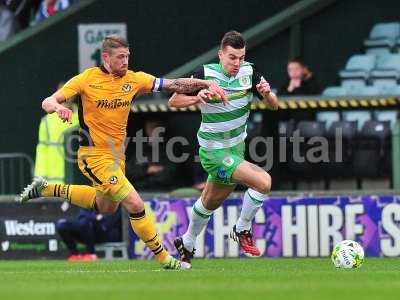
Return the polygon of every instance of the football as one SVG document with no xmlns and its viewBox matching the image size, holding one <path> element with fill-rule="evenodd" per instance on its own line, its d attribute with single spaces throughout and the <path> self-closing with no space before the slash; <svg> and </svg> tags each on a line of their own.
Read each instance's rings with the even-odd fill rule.
<svg viewBox="0 0 400 300">
<path fill-rule="evenodd" d="M 364 251 L 361 245 L 355 241 L 349 240 L 345 240 L 336 244 L 332 252 L 331 258 L 333 263 L 336 268 L 342 268 L 346 269 L 351 268 L 359 268 L 363 264 L 364 260 Z"/>
</svg>

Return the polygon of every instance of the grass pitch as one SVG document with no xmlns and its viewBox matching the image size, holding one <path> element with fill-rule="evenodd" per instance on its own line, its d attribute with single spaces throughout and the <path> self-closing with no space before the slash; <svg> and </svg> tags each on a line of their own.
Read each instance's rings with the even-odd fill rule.
<svg viewBox="0 0 400 300">
<path fill-rule="evenodd" d="M 184 272 L 160 270 L 154 261 L 132 261 L 85 263 L 70 263 L 59 261 L 0 261 L 0 300 L 65 300 L 86 299 L 106 300 L 122 299 L 126 300 L 153 299 L 172 299 L 176 300 L 209 299 L 228 300 L 239 299 L 297 299 L 341 299 L 400 299 L 400 259 L 376 259 L 368 258 L 360 270 L 336 270 L 328 259 L 233 259 L 195 260 L 192 270 Z"/>
</svg>

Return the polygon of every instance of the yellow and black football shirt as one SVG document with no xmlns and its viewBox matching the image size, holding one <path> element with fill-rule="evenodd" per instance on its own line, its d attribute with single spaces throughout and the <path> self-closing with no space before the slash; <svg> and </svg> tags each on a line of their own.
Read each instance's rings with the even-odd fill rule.
<svg viewBox="0 0 400 300">
<path fill-rule="evenodd" d="M 160 89 L 160 80 L 162 86 L 162 80 L 151 75 L 143 72 L 134 72 L 129 69 L 124 77 L 116 77 L 111 74 L 103 67 L 94 67 L 86 70 L 68 81 L 59 91 L 68 99 L 80 94 L 79 113 L 79 119 L 81 130 L 80 146 L 93 146 L 100 149 L 121 149 L 126 137 L 126 130 L 128 117 L 131 107 L 131 103 L 138 93 L 148 93 L 152 91 L 156 91 Z"/>
</svg>

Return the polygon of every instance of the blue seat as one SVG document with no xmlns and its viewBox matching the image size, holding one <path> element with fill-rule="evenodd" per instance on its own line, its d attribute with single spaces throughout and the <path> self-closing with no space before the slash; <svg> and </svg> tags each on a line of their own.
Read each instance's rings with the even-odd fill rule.
<svg viewBox="0 0 400 300">
<path fill-rule="evenodd" d="M 357 131 L 357 121 L 334 121 L 328 128 L 326 136 L 328 140 L 329 144 L 329 162 L 326 166 L 326 171 L 331 179 L 346 178 L 352 177 L 352 166 L 354 146 L 355 139 Z M 341 142 L 340 144 L 336 143 L 339 138 Z"/>
<path fill-rule="evenodd" d="M 288 150 L 288 163 L 287 163 L 289 172 L 299 179 L 304 180 L 320 179 L 325 177 L 326 172 L 324 172 L 322 167 L 323 165 L 321 160 L 319 160 L 320 156 L 318 154 L 318 162 L 313 160 L 315 157 L 309 154 L 310 149 L 316 147 L 322 147 L 323 145 L 321 139 L 316 139 L 316 137 L 324 138 L 326 129 L 325 123 L 316 121 L 309 121 L 301 120 L 297 125 L 294 132 L 298 134 L 293 135 L 293 142 L 291 146 Z M 293 147 L 296 143 L 299 147 Z M 296 138 L 300 139 L 297 142 Z"/>
<path fill-rule="evenodd" d="M 400 85 L 395 85 L 397 86 L 393 86 L 389 89 L 388 90 L 388 94 L 391 95 L 400 96 Z"/>
<path fill-rule="evenodd" d="M 353 167 L 356 177 L 361 178 L 375 178 L 383 176 L 386 177 L 391 173 L 391 131 L 389 122 L 384 121 L 382 122 L 374 120 L 370 120 L 365 122 L 358 134 L 357 141 L 353 163 Z"/>
<path fill-rule="evenodd" d="M 345 88 L 340 86 L 330 86 L 332 87 L 328 87 L 323 91 L 322 95 L 328 97 L 335 97 L 346 96 L 347 94 L 347 92 Z"/>
<path fill-rule="evenodd" d="M 362 130 L 361 129 L 367 121 L 371 120 L 372 118 L 371 112 L 366 110 L 356 110 L 354 111 L 346 111 L 342 112 L 343 120 L 348 121 L 357 121 L 357 124 L 358 130 Z"/>
<path fill-rule="evenodd" d="M 377 110 L 379 111 L 374 111 L 374 117 L 377 121 L 384 122 L 389 122 L 391 129 L 393 129 L 398 119 L 398 114 L 396 110 L 387 110 L 381 111 Z"/>
<path fill-rule="evenodd" d="M 384 93 L 380 87 L 378 86 L 365 86 L 365 87 L 359 90 L 359 95 L 362 96 L 375 96 L 382 95 Z"/>
<path fill-rule="evenodd" d="M 362 90 L 366 88 L 367 87 L 364 83 L 364 85 L 359 85 L 349 84 L 345 86 L 346 91 L 346 95 L 351 96 L 358 96 L 362 95 Z"/>
<path fill-rule="evenodd" d="M 373 85 L 380 86 L 386 88 L 395 86 L 400 78 L 400 54 L 389 54 L 383 55 L 378 57 L 376 67 L 371 73 L 371 80 Z"/>
<path fill-rule="evenodd" d="M 381 23 L 377 24 L 373 27 L 371 31 L 368 39 L 364 41 L 364 45 L 366 48 L 366 54 L 380 55 L 389 53 L 396 43 L 396 39 L 400 37 L 400 23 L 396 22 L 391 23 Z"/>
<path fill-rule="evenodd" d="M 316 113 L 316 118 L 318 122 L 323 122 L 326 124 L 326 128 L 330 128 L 331 124 L 340 120 L 340 115 L 338 111 L 321 111 Z"/>
<path fill-rule="evenodd" d="M 340 71 L 339 75 L 342 81 L 343 86 L 349 85 L 347 84 L 350 80 L 352 81 L 357 80 L 362 82 L 362 84 L 366 82 L 370 75 L 371 70 L 375 67 L 376 61 L 376 57 L 373 55 L 353 55 L 348 61 L 344 70 Z M 354 83 L 351 84 L 354 85 Z"/>
</svg>

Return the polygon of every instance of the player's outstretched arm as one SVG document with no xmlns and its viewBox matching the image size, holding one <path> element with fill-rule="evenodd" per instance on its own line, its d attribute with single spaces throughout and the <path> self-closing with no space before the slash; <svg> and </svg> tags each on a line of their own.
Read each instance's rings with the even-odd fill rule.
<svg viewBox="0 0 400 300">
<path fill-rule="evenodd" d="M 66 100 L 65 96 L 59 91 L 57 91 L 52 95 L 48 97 L 42 101 L 42 107 L 47 113 L 51 113 L 56 112 L 60 119 L 64 121 L 64 122 L 68 122 L 71 123 L 72 113 L 72 111 L 68 108 L 62 105 Z"/>
<path fill-rule="evenodd" d="M 180 108 L 182 108 L 197 104 L 198 102 L 199 101 L 197 96 L 191 96 L 183 94 L 174 93 L 170 98 L 168 101 L 168 105 L 171 107 Z"/>
<path fill-rule="evenodd" d="M 174 93 L 170 98 L 168 102 L 169 107 L 182 108 L 186 107 L 200 103 L 198 102 L 205 104 L 207 100 L 212 99 L 212 97 L 216 95 L 215 94 L 206 89 L 204 89 L 199 91 L 197 95 L 190 95 Z"/>
<path fill-rule="evenodd" d="M 197 79 L 193 78 L 181 78 L 177 79 L 166 79 L 165 78 L 161 90 L 171 93 L 187 94 L 199 91 L 200 90 L 207 89 L 211 92 L 216 95 L 224 101 L 222 102 L 228 101 L 226 96 L 224 90 L 220 87 L 213 81 Z"/>
</svg>

